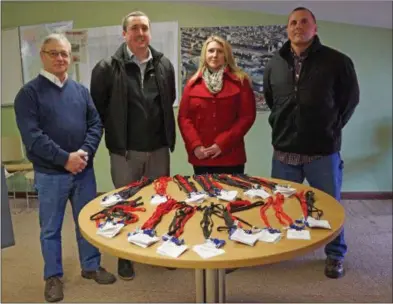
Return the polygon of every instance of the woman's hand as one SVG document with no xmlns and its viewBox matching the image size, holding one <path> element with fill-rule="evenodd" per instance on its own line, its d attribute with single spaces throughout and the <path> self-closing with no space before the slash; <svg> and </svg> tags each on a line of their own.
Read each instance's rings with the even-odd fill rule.
<svg viewBox="0 0 393 304">
<path fill-rule="evenodd" d="M 219 156 L 222 152 L 219 146 L 216 143 L 211 146 L 207 148 L 204 149 L 205 153 L 213 159 Z"/>
<path fill-rule="evenodd" d="M 204 159 L 208 157 L 208 156 L 205 151 L 206 151 L 206 148 L 203 146 L 199 146 L 194 149 L 194 154 L 197 158 L 201 160 L 202 159 Z"/>
</svg>

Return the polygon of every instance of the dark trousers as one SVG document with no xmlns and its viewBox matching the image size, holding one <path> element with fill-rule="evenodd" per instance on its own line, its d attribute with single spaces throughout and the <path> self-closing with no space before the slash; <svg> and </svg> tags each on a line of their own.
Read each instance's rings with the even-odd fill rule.
<svg viewBox="0 0 393 304">
<path fill-rule="evenodd" d="M 332 196 L 339 202 L 341 198 L 341 191 L 343 171 L 343 162 L 340 156 L 340 153 L 335 153 L 313 161 L 310 163 L 302 165 L 291 165 L 285 164 L 277 160 L 273 159 L 272 170 L 272 178 L 282 179 L 299 183 L 303 183 L 305 178 L 311 186 L 320 190 Z M 336 260 L 343 260 L 347 251 L 347 246 L 344 237 L 344 228 L 337 237 L 325 247 L 325 254 L 329 257 Z"/>
<path fill-rule="evenodd" d="M 244 174 L 245 165 L 243 164 L 244 165 L 228 166 L 193 166 L 194 170 L 194 174 L 198 175 L 205 174 L 220 174 L 218 173 L 227 174 Z"/>
</svg>

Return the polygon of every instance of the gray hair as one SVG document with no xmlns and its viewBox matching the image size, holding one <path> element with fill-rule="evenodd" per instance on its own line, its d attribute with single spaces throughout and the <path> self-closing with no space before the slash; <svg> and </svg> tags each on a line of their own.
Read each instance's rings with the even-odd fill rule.
<svg viewBox="0 0 393 304">
<path fill-rule="evenodd" d="M 52 33 L 50 34 L 44 38 L 44 39 L 41 46 L 41 50 L 44 50 L 45 46 L 51 42 L 53 41 L 62 42 L 66 43 L 69 47 L 69 51 L 71 52 L 71 44 L 65 35 L 60 33 Z"/>
</svg>

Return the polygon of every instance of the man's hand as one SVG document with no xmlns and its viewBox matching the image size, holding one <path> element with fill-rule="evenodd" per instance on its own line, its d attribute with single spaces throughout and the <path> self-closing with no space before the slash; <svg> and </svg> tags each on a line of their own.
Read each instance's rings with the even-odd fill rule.
<svg viewBox="0 0 393 304">
<path fill-rule="evenodd" d="M 208 156 L 205 151 L 206 148 L 203 146 L 199 146 L 194 149 L 194 154 L 197 158 L 201 160 L 202 159 L 204 159 L 208 157 Z"/>
<path fill-rule="evenodd" d="M 208 157 L 209 156 L 213 159 L 219 156 L 222 152 L 219 146 L 216 143 L 211 146 L 207 148 L 205 148 L 205 155 L 206 153 Z"/>
<path fill-rule="evenodd" d="M 89 157 L 88 158 L 88 153 L 85 151 L 81 149 L 80 149 L 76 152 L 80 152 L 85 153 L 84 160 L 85 158 L 86 162 L 88 161 Z"/>
<path fill-rule="evenodd" d="M 87 163 L 88 156 L 87 152 L 86 152 L 82 150 L 78 150 L 77 152 L 73 152 L 69 154 L 69 157 L 67 162 L 64 168 L 73 174 L 81 173 L 80 172 L 86 167 Z"/>
</svg>

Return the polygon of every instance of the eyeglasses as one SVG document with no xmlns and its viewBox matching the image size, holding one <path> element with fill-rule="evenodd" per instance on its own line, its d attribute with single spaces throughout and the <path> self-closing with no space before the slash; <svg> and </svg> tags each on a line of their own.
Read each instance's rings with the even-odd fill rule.
<svg viewBox="0 0 393 304">
<path fill-rule="evenodd" d="M 51 50 L 53 51 L 42 51 L 42 52 L 47 54 L 52 58 L 56 58 L 60 55 L 61 57 L 65 59 L 65 58 L 69 58 L 70 57 L 70 53 L 63 51 L 57 52 L 59 51 L 55 51 Z"/>
</svg>

